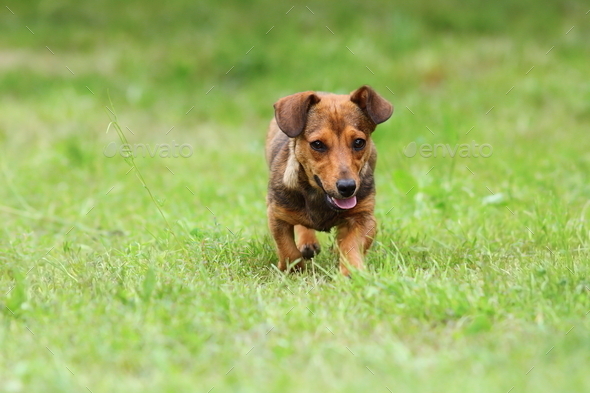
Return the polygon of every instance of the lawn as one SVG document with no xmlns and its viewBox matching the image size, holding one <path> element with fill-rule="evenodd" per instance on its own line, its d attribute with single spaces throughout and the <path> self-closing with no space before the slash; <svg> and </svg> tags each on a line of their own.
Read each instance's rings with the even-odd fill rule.
<svg viewBox="0 0 590 393">
<path fill-rule="evenodd" d="M 495 392 L 590 392 L 590 79 L 590 6 L 582 1 L 416 2 L 343 2 L 283 3 L 266 1 L 74 2 L 41 0 L 4 3 L 0 13 L 0 301 L 0 392 Z M 298 91 L 317 90 L 347 93 L 366 83 L 395 105 L 394 115 L 373 134 L 379 153 L 376 177 L 378 236 L 366 259 L 368 268 L 347 279 L 339 276 L 332 234 L 321 234 L 323 250 L 304 273 L 284 275 L 275 268 L 277 259 L 266 224 L 264 138 L 276 99 Z"/>
</svg>

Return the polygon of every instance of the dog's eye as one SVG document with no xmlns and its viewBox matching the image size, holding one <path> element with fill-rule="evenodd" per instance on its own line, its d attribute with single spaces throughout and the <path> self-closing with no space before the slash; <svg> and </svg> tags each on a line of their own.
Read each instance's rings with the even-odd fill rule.
<svg viewBox="0 0 590 393">
<path fill-rule="evenodd" d="M 365 147 L 366 143 L 367 142 L 363 139 L 359 139 L 361 138 L 357 139 L 353 142 L 353 149 L 357 150 L 361 150 Z"/>
<path fill-rule="evenodd" d="M 313 149 L 317 151 L 322 152 L 326 151 L 327 149 L 326 145 L 322 142 L 318 140 L 311 142 L 310 145 L 312 148 Z"/>
</svg>

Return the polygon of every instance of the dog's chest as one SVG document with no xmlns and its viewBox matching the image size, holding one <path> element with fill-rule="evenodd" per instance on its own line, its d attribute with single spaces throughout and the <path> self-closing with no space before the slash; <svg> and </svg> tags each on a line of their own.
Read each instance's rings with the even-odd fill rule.
<svg viewBox="0 0 590 393">
<path fill-rule="evenodd" d="M 340 224 L 343 220 L 342 214 L 339 213 L 329 208 L 325 199 L 325 195 L 321 194 L 317 194 L 313 195 L 309 195 L 305 197 L 305 215 L 308 222 L 302 224 L 305 226 L 320 231 L 328 232 L 331 228 Z"/>
</svg>

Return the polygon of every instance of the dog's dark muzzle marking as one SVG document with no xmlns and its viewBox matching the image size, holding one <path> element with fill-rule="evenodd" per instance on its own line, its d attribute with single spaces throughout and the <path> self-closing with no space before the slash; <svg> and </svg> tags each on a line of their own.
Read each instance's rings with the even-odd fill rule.
<svg viewBox="0 0 590 393">
<path fill-rule="evenodd" d="M 331 209 L 339 212 L 344 210 L 335 205 L 332 201 L 331 197 L 324 188 L 322 183 L 318 176 L 314 174 L 314 179 L 315 181 L 325 194 L 325 199 L 327 204 Z"/>
<path fill-rule="evenodd" d="M 328 194 L 327 193 L 325 190 L 321 181 L 317 175 L 314 175 L 314 179 L 318 185 L 324 192 L 324 193 Z"/>
</svg>

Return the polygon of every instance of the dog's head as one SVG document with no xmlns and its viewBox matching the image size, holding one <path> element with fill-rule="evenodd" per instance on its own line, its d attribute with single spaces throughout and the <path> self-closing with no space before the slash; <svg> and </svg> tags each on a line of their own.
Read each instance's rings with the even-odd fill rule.
<svg viewBox="0 0 590 393">
<path fill-rule="evenodd" d="M 352 209 L 356 204 L 356 194 L 360 186 L 363 172 L 367 170 L 370 158 L 374 148 L 370 138 L 377 125 L 389 119 L 393 111 L 392 105 L 368 86 L 363 86 L 348 95 L 340 95 L 321 93 L 310 91 L 295 94 L 282 98 L 274 105 L 276 122 L 281 130 L 290 138 L 290 155 L 283 182 L 288 186 L 296 184 L 300 164 L 304 171 L 311 185 L 325 192 L 328 205 L 337 210 Z"/>
</svg>

